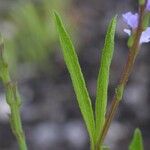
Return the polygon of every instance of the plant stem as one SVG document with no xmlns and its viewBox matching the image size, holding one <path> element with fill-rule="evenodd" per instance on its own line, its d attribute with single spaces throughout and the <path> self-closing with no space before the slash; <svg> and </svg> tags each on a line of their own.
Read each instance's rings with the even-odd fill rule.
<svg viewBox="0 0 150 150">
<path fill-rule="evenodd" d="M 20 114 L 20 105 L 21 107 L 20 97 L 19 97 L 17 89 L 16 84 L 15 84 L 11 82 L 9 83 L 5 86 L 6 88 L 6 98 L 10 106 L 11 112 L 10 119 L 10 123 L 12 130 L 12 131 L 16 138 L 18 142 L 20 150 L 27 150 L 27 149 L 24 133 L 22 127 L 21 119 Z M 10 96 L 11 94 L 11 98 Z"/>
<path fill-rule="evenodd" d="M 119 83 L 116 89 L 120 89 L 121 86 L 122 88 L 121 95 L 123 94 L 124 90 L 125 87 L 131 73 L 139 50 L 140 45 L 139 43 L 141 35 L 143 31 L 143 21 L 144 15 L 145 5 L 139 7 L 139 23 L 136 31 L 135 32 L 135 36 L 133 44 L 130 49 L 128 55 L 127 61 L 124 67 Z M 106 120 L 100 137 L 96 145 L 96 150 L 99 150 L 105 138 L 111 123 L 113 119 L 119 105 L 120 101 L 122 97 L 123 96 L 119 97 L 121 96 L 118 97 L 118 93 L 116 92 L 112 101 L 109 111 L 106 116 Z"/>
<path fill-rule="evenodd" d="M 5 60 L 3 54 L 4 48 L 4 44 L 2 39 L 0 36 L 0 77 L 2 81 L 5 88 L 6 94 L 6 100 L 10 108 L 11 112 L 9 117 L 10 119 L 10 123 L 12 131 L 17 140 L 19 147 L 20 150 L 27 150 L 27 147 L 24 134 L 22 127 L 21 119 L 20 114 L 20 110 L 21 102 L 19 94 L 17 88 L 16 84 L 11 81 L 8 69 L 8 65 Z"/>
</svg>

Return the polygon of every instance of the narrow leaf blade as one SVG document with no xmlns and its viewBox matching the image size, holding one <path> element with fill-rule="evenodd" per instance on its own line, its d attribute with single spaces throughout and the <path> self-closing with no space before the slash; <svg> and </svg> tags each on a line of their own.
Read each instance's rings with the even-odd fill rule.
<svg viewBox="0 0 150 150">
<path fill-rule="evenodd" d="M 89 133 L 92 144 L 94 142 L 95 126 L 93 110 L 92 107 L 91 102 L 88 91 L 87 90 L 83 75 L 82 74 L 78 59 L 78 58 L 73 45 L 68 34 L 65 29 L 63 24 L 58 14 L 56 12 L 55 15 L 55 19 L 57 28 L 59 35 L 61 45 L 65 62 L 66 64 L 72 80 L 73 85 L 77 98 L 80 109 L 82 114 Z"/>
<path fill-rule="evenodd" d="M 97 84 L 96 99 L 95 113 L 96 117 L 96 137 L 99 138 L 104 124 L 105 118 L 106 109 L 107 103 L 107 94 L 109 78 L 109 73 L 111 61 L 113 56 L 114 48 L 114 41 L 115 31 L 116 27 L 117 17 L 114 17 L 111 21 L 109 25 L 105 39 L 105 42 L 104 47 L 102 51 L 101 61 L 100 68 L 98 76 Z"/>
<path fill-rule="evenodd" d="M 142 135 L 140 130 L 138 129 L 136 129 L 134 133 L 133 138 L 129 147 L 129 150 L 144 150 L 143 145 Z"/>
</svg>

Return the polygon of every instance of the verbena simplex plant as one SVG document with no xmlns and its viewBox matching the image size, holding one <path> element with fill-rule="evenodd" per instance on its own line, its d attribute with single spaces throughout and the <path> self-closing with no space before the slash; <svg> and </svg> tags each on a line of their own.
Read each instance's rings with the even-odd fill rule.
<svg viewBox="0 0 150 150">
<path fill-rule="evenodd" d="M 10 123 L 12 131 L 17 140 L 19 147 L 20 150 L 27 150 L 26 142 L 25 139 L 24 132 L 22 128 L 22 126 L 20 114 L 20 110 L 21 102 L 17 87 L 16 83 L 12 82 L 9 74 L 8 65 L 6 61 L 5 62 L 4 53 L 4 46 L 3 39 L 0 35 L 0 77 L 5 88 L 6 98 L 6 100 L 10 108 L 11 112 L 9 118 Z"/>
<path fill-rule="evenodd" d="M 75 50 L 69 36 L 66 31 L 60 18 L 56 12 L 55 17 L 57 27 L 59 34 L 64 56 L 65 61 L 71 76 L 72 81 L 80 108 L 82 114 L 90 137 L 91 150 L 108 150 L 109 148 L 103 146 L 103 142 L 115 113 L 120 102 L 122 98 L 123 93 L 130 74 L 132 70 L 134 63 L 140 47 L 142 43 L 146 43 L 150 41 L 150 27 L 148 27 L 148 21 L 150 17 L 150 0 L 139 0 L 139 13 L 133 14 L 129 12 L 123 15 L 124 21 L 128 24 L 131 29 L 124 29 L 125 32 L 130 36 L 128 44 L 129 48 L 129 52 L 126 64 L 125 65 L 118 85 L 109 111 L 106 116 L 107 97 L 107 93 L 109 76 L 109 71 L 114 49 L 114 40 L 117 17 L 115 16 L 111 21 L 109 25 L 105 40 L 104 48 L 103 48 L 100 68 L 98 76 L 97 85 L 97 89 L 95 109 L 95 114 L 91 104 L 91 100 L 88 92 L 86 86 L 78 60 Z M 21 102 L 16 83 L 12 82 L 9 73 L 8 69 L 8 65 L 4 57 L 4 45 L 3 40 L 0 36 L 0 77 L 5 88 L 6 96 L 6 100 L 9 106 L 11 111 L 10 116 L 10 123 L 13 133 L 17 140 L 20 150 L 27 150 L 27 147 L 21 121 L 20 112 L 20 108 Z M 129 150 L 144 150 L 143 145 L 141 133 L 139 129 L 136 129 L 133 138 L 129 147 Z"/>
<path fill-rule="evenodd" d="M 61 46 L 63 51 L 64 59 L 71 77 L 75 92 L 81 112 L 87 128 L 90 138 L 91 150 L 104 150 L 103 143 L 111 123 L 117 110 L 119 104 L 122 98 L 125 87 L 131 73 L 133 69 L 134 63 L 140 48 L 141 44 L 144 43 L 150 42 L 150 27 L 148 27 L 149 20 L 150 16 L 150 0 L 139 0 L 139 13 L 133 14 L 130 12 L 123 14 L 123 18 L 130 28 L 131 29 L 123 29 L 130 37 L 128 43 L 129 51 L 126 63 L 125 64 L 117 87 L 116 88 L 112 103 L 109 110 L 106 116 L 107 97 L 107 93 L 109 76 L 109 72 L 110 64 L 112 59 L 114 48 L 114 39 L 117 17 L 114 17 L 110 23 L 106 34 L 104 47 L 102 52 L 101 63 L 98 77 L 97 82 L 97 89 L 95 109 L 95 115 L 92 107 L 91 102 L 81 70 L 77 56 L 74 47 L 66 30 L 58 14 L 55 11 L 55 18 L 56 24 L 60 39 Z M 139 130 L 140 129 L 136 129 L 133 139 L 129 147 L 130 150 L 143 150 L 143 146 L 141 134 Z"/>
</svg>

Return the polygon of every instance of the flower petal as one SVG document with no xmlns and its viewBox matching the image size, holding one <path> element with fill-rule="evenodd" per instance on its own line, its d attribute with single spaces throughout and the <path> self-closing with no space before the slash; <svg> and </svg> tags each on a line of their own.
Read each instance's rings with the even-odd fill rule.
<svg viewBox="0 0 150 150">
<path fill-rule="evenodd" d="M 150 42 L 150 27 L 148 27 L 144 32 L 143 30 L 140 40 L 140 44 L 145 43 L 146 43 Z"/>
<path fill-rule="evenodd" d="M 130 36 L 131 34 L 131 30 L 127 29 L 122 30 Z"/>
<path fill-rule="evenodd" d="M 150 0 L 147 1 L 146 10 L 149 11 L 150 11 Z"/>
<path fill-rule="evenodd" d="M 125 22 L 133 29 L 137 28 L 138 24 L 138 14 L 137 13 L 133 14 L 130 12 L 128 12 L 122 15 Z"/>
</svg>

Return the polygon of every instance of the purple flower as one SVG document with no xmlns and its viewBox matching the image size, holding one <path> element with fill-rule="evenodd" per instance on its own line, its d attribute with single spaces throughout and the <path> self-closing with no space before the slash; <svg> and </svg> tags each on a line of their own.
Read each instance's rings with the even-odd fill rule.
<svg viewBox="0 0 150 150">
<path fill-rule="evenodd" d="M 133 29 L 137 28 L 138 24 L 138 14 L 137 13 L 133 14 L 130 12 L 128 12 L 122 15 L 125 22 Z"/>
<path fill-rule="evenodd" d="M 131 28 L 129 29 L 124 29 L 124 32 L 128 34 L 130 37 L 132 33 L 132 30 L 135 30 L 137 28 L 138 24 L 138 14 L 137 13 L 133 14 L 130 12 L 128 12 L 122 15 L 123 17 L 124 22 L 128 24 L 127 25 Z M 144 31 L 142 32 L 140 40 L 140 44 L 145 43 L 146 43 L 150 42 L 150 27 L 149 27 Z M 149 4 L 150 2 L 150 0 L 149 0 Z"/>
<path fill-rule="evenodd" d="M 150 0 L 147 0 L 146 10 L 149 11 L 150 11 Z"/>
<path fill-rule="evenodd" d="M 144 31 L 143 31 L 140 39 L 140 43 L 146 43 L 150 42 L 150 27 L 149 27 Z"/>
</svg>

